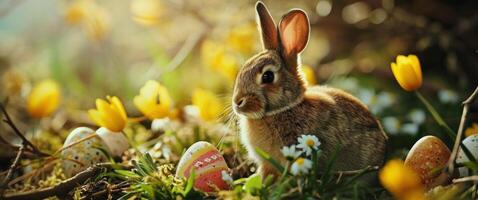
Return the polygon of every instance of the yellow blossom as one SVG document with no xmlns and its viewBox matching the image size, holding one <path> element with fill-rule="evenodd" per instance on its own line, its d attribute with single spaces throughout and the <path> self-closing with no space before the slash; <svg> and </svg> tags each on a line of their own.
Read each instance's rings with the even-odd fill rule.
<svg viewBox="0 0 478 200">
<path fill-rule="evenodd" d="M 152 120 L 160 118 L 169 117 L 173 118 L 174 113 L 172 107 L 172 100 L 167 89 L 156 81 L 150 80 L 140 89 L 140 94 L 134 98 L 133 102 L 138 109 L 147 117 Z"/>
<path fill-rule="evenodd" d="M 68 6 L 65 16 L 66 21 L 72 25 L 81 24 L 83 28 L 90 38 L 96 40 L 100 40 L 104 38 L 109 29 L 109 16 L 106 10 L 98 5 L 95 1 L 91 0 L 76 0 Z"/>
<path fill-rule="evenodd" d="M 317 83 L 314 70 L 313 68 L 307 65 L 302 65 L 302 69 L 304 73 L 306 81 L 307 81 L 307 85 L 316 85 Z"/>
<path fill-rule="evenodd" d="M 24 75 L 20 73 L 16 70 L 14 70 L 10 69 L 5 72 L 1 78 L 1 82 L 0 84 L 4 86 L 4 90 L 0 93 L 0 95 L 5 95 L 11 97 L 15 96 L 20 93 L 22 88 L 25 81 Z"/>
<path fill-rule="evenodd" d="M 396 63 L 391 62 L 391 68 L 394 75 L 399 84 L 404 90 L 409 91 L 413 91 L 421 87 L 422 83 L 422 73 L 420 63 L 418 57 L 415 55 L 408 55 L 408 57 L 402 55 L 398 55 L 396 59 Z"/>
<path fill-rule="evenodd" d="M 127 115 L 122 103 L 117 96 L 110 97 L 112 96 L 107 96 L 108 102 L 102 99 L 96 99 L 96 105 L 97 109 L 89 109 L 88 113 L 91 119 L 98 125 L 106 128 L 114 132 L 119 132 L 123 130 L 126 125 L 127 119 Z"/>
<path fill-rule="evenodd" d="M 33 117 L 39 118 L 48 116 L 58 108 L 60 102 L 61 94 L 60 88 L 58 84 L 53 80 L 48 79 L 40 82 L 33 88 L 27 99 L 27 110 L 29 114 Z"/>
<path fill-rule="evenodd" d="M 398 200 L 425 200 L 424 190 L 424 186 L 422 185 L 420 177 L 411 169 L 405 166 L 403 161 L 398 159 L 394 159 L 387 162 L 385 166 L 380 170 L 379 177 L 382 185 L 395 196 Z"/>
<path fill-rule="evenodd" d="M 133 0 L 131 3 L 131 11 L 133 16 L 133 20 L 138 23 L 143 25 L 147 25 L 148 26 L 157 24 L 161 13 L 162 8 L 159 0 Z"/>
<path fill-rule="evenodd" d="M 465 131 L 465 135 L 466 137 L 470 136 L 474 134 L 478 134 L 478 125 L 477 123 L 473 123 L 472 126 L 468 127 Z"/>
<path fill-rule="evenodd" d="M 193 93 L 192 98 L 192 102 L 199 110 L 199 114 L 200 118 L 207 121 L 211 121 L 215 120 L 219 117 L 223 110 L 223 105 L 220 99 L 213 93 L 209 91 L 201 89 L 196 89 Z"/>
<path fill-rule="evenodd" d="M 222 44 L 208 40 L 203 42 L 201 49 L 201 53 L 202 59 L 205 65 L 227 77 L 229 80 L 234 81 L 236 77 L 239 67 L 239 62 L 235 56 L 231 52 L 227 51 L 226 47 Z"/>
<path fill-rule="evenodd" d="M 233 27 L 229 33 L 226 39 L 226 43 L 235 51 L 237 51 L 244 54 L 249 54 L 254 51 L 255 44 L 257 44 L 257 28 L 255 23 L 248 23 Z"/>
<path fill-rule="evenodd" d="M 66 8 L 65 17 L 66 21 L 71 24 L 73 25 L 77 24 L 81 22 L 85 16 L 85 7 L 89 1 L 81 0 L 79 0 L 72 3 Z"/>
</svg>

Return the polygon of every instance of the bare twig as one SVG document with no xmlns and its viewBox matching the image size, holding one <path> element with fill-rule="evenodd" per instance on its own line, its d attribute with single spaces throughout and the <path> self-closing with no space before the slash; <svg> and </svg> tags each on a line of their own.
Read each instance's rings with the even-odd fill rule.
<svg viewBox="0 0 478 200">
<path fill-rule="evenodd" d="M 7 186 L 10 179 L 12 175 L 14 170 L 17 166 L 18 165 L 21 158 L 24 152 L 24 146 L 20 146 L 19 150 L 15 159 L 11 166 L 10 166 L 6 175 L 0 186 L 0 196 L 3 195 L 5 188 L 5 186 Z"/>
<path fill-rule="evenodd" d="M 473 175 L 475 176 L 469 176 L 461 178 L 453 179 L 452 182 L 454 183 L 469 182 L 474 181 L 472 182 L 478 181 L 478 175 Z"/>
<path fill-rule="evenodd" d="M 180 49 L 168 64 L 163 70 L 157 70 L 161 67 L 155 66 L 154 67 L 155 63 L 151 69 L 152 70 L 156 70 L 152 72 L 148 72 L 150 75 L 151 73 L 153 77 L 156 77 L 164 73 L 172 71 L 179 67 L 192 51 L 198 44 L 206 34 L 205 35 L 206 31 L 202 31 L 195 34 L 190 35 L 183 44 Z"/>
<path fill-rule="evenodd" d="M 38 199 L 42 199 L 53 196 L 63 196 L 68 193 L 73 189 L 88 179 L 95 176 L 104 168 L 111 168 L 113 165 L 110 163 L 101 163 L 90 167 L 85 170 L 66 180 L 65 180 L 54 186 L 40 189 L 26 192 L 15 193 L 11 194 L 5 194 L 2 199 L 7 200 L 25 200 Z M 124 168 L 128 168 L 128 166 L 123 166 Z"/>
<path fill-rule="evenodd" d="M 448 162 L 446 171 L 450 176 L 454 174 L 455 166 L 455 160 L 458 153 L 459 146 L 460 146 L 463 134 L 464 127 L 466 120 L 470 104 L 477 98 L 478 94 L 478 86 L 477 86 L 473 93 L 463 102 L 463 110 L 461 118 L 457 135 L 453 149 L 449 159 Z"/>
<path fill-rule="evenodd" d="M 6 109 L 3 104 L 0 103 L 0 108 L 6 118 L 2 120 L 6 123 L 11 127 L 16 135 L 22 139 L 22 143 L 26 149 L 26 147 L 30 147 L 34 153 L 38 154 L 40 156 L 49 156 L 49 154 L 44 153 L 41 151 L 26 138 L 17 127 L 11 119 L 11 118 L 6 110 Z"/>
<path fill-rule="evenodd" d="M 335 175 L 342 176 L 349 176 L 356 175 L 361 173 L 373 171 L 377 171 L 379 168 L 379 166 L 368 166 L 364 168 L 363 169 L 347 171 L 339 171 L 335 172 Z"/>
<path fill-rule="evenodd" d="M 0 109 L 5 117 L 6 118 L 2 120 L 11 127 L 16 135 L 22 139 L 22 142 L 20 146 L 18 146 L 18 151 L 14 161 L 10 167 L 7 173 L 0 186 L 0 196 L 3 196 L 6 187 L 7 187 L 14 170 L 18 167 L 20 161 L 26 150 L 27 151 L 31 152 L 37 155 L 42 157 L 46 156 L 50 156 L 47 154 L 42 152 L 27 139 L 20 131 L 14 123 L 11 118 L 6 109 L 2 103 L 0 103 Z M 11 144 L 7 141 L 5 139 L 1 138 L 2 141 L 7 143 L 10 147 L 15 147 L 15 145 Z"/>
</svg>

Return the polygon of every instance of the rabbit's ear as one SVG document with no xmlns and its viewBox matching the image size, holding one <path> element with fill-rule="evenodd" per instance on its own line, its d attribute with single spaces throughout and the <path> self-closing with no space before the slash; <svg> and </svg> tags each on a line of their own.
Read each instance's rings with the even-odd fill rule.
<svg viewBox="0 0 478 200">
<path fill-rule="evenodd" d="M 294 9 L 289 12 L 283 16 L 282 20 L 280 21 L 279 30 L 283 56 L 286 58 L 296 58 L 297 54 L 299 54 L 306 47 L 309 37 L 309 31 L 310 27 L 309 22 L 307 15 L 304 11 L 298 9 Z"/>
<path fill-rule="evenodd" d="M 264 4 L 260 1 L 259 0 L 256 4 L 257 20 L 256 18 L 258 25 L 259 23 L 259 30 L 262 36 L 262 41 L 264 50 L 265 49 L 271 50 L 275 50 L 278 48 L 279 44 L 278 40 L 277 29 L 274 21 L 268 10 Z"/>
</svg>

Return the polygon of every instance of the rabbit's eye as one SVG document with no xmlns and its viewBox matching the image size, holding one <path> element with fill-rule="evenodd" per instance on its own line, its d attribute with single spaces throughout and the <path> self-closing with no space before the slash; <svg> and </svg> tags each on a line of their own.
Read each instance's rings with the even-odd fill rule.
<svg viewBox="0 0 478 200">
<path fill-rule="evenodd" d="M 263 73 L 262 76 L 262 83 L 265 84 L 272 83 L 274 80 L 274 73 L 271 71 L 267 71 Z"/>
</svg>

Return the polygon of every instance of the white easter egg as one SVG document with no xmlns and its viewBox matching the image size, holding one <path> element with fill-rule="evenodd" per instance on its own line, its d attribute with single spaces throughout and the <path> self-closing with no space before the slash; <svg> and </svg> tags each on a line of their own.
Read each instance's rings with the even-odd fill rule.
<svg viewBox="0 0 478 200">
<path fill-rule="evenodd" d="M 90 166 L 95 164 L 104 162 L 108 160 L 107 157 L 101 149 L 108 151 L 110 151 L 106 145 L 95 133 L 92 129 L 85 127 L 79 127 L 71 131 L 64 143 L 63 148 L 65 148 L 61 151 L 62 165 L 63 171 L 68 178 L 84 170 Z"/>
<path fill-rule="evenodd" d="M 176 172 L 176 176 L 180 178 L 189 178 L 191 171 L 194 170 L 195 178 L 194 187 L 199 190 L 206 192 L 213 192 L 217 188 L 224 190 L 229 189 L 229 185 L 226 181 L 222 179 L 222 171 L 228 171 L 229 169 L 226 163 L 224 158 L 216 148 L 216 147 L 209 143 L 203 141 L 199 141 L 190 146 L 181 158 L 178 164 Z M 210 186 L 215 185 L 212 187 Z"/>
<path fill-rule="evenodd" d="M 123 133 L 110 131 L 109 129 L 102 127 L 97 130 L 96 129 L 96 133 L 103 141 L 108 147 L 110 151 L 111 155 L 116 157 L 121 156 L 123 152 L 127 150 L 129 148 L 129 144 L 128 140 L 124 135 Z"/>
<path fill-rule="evenodd" d="M 463 145 L 468 149 L 475 159 L 478 159 L 478 135 L 474 134 L 466 138 L 462 141 Z M 457 153 L 456 163 L 461 164 L 459 163 L 464 163 L 470 161 L 470 160 L 466 155 L 462 149 L 463 148 L 460 148 L 458 154 Z M 460 167 L 459 170 L 460 175 L 463 176 L 468 176 L 469 172 L 468 173 L 468 168 L 464 167 Z"/>
</svg>

